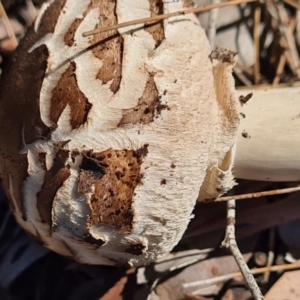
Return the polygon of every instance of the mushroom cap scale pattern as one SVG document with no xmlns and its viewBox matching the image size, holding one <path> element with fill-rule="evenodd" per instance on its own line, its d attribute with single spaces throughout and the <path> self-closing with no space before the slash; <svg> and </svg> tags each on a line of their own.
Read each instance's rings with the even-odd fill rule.
<svg viewBox="0 0 300 300">
<path fill-rule="evenodd" d="M 114 0 L 109 1 L 91 0 L 55 0 L 44 4 L 34 26 L 21 42 L 11 62 L 3 72 L 0 89 L 0 136 L 5 138 L 0 140 L 0 174 L 3 187 L 17 221 L 33 238 L 50 249 L 83 263 L 117 265 L 142 265 L 154 261 L 171 250 L 179 242 L 192 216 L 192 212 L 197 199 L 213 198 L 229 190 L 234 184 L 231 169 L 235 151 L 235 138 L 239 122 L 240 105 L 236 95 L 231 71 L 235 61 L 231 59 L 212 64 L 210 57 L 210 47 L 204 32 L 193 15 L 180 15 L 158 23 L 132 26 L 86 38 L 81 33 L 97 28 L 183 9 L 187 1 L 166 2 L 159 0 Z"/>
</svg>

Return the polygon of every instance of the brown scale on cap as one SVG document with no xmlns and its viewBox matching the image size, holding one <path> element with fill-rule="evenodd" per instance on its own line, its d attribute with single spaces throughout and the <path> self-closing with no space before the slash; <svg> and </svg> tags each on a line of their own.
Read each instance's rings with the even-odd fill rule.
<svg viewBox="0 0 300 300">
<path fill-rule="evenodd" d="M 75 39 L 75 35 L 78 28 L 84 19 L 91 9 L 95 7 L 94 2 L 94 1 L 92 1 L 85 12 L 82 13 L 82 18 L 76 18 L 73 22 L 64 36 L 64 41 L 67 46 L 71 47 L 74 45 Z"/>
<path fill-rule="evenodd" d="M 75 73 L 76 69 L 76 65 L 75 62 L 71 62 L 68 68 L 62 75 L 52 93 L 51 104 L 50 117 L 53 122 L 57 123 L 60 116 L 65 108 L 67 104 L 70 105 L 71 111 L 70 118 L 70 122 L 72 129 L 76 129 L 85 123 L 87 119 L 87 116 L 92 106 L 89 102 L 85 95 L 81 92 L 78 86 L 76 77 Z"/>
<path fill-rule="evenodd" d="M 37 195 L 37 208 L 39 212 L 42 221 L 52 226 L 52 205 L 56 194 L 58 190 L 64 183 L 70 175 L 70 170 L 65 164 L 67 160 L 69 155 L 69 151 L 61 149 L 58 150 L 54 159 L 53 164 L 49 171 L 46 172 L 43 184 L 40 191 Z"/>
<path fill-rule="evenodd" d="M 143 159 L 148 153 L 147 149 L 148 145 L 144 145 L 143 147 L 137 150 L 115 150 L 111 149 L 98 153 L 85 153 L 86 160 L 91 159 L 85 166 L 86 169 L 92 160 L 91 169 L 91 174 L 96 172 L 96 176 L 92 176 L 91 180 L 87 180 L 85 184 L 94 184 L 94 192 L 90 202 L 91 210 L 91 214 L 88 227 L 99 224 L 105 224 L 120 229 L 124 232 L 128 232 L 131 230 L 133 217 L 131 209 L 132 200 L 135 188 L 141 183 L 142 174 L 140 170 Z M 100 171 L 96 168 L 101 167 L 105 169 L 105 173 L 101 178 L 97 179 Z M 83 187 L 83 183 L 79 182 L 82 190 L 88 190 L 89 186 Z"/>
<path fill-rule="evenodd" d="M 40 38 L 44 36 L 49 33 L 53 33 L 56 25 L 57 25 L 57 22 L 58 18 L 62 11 L 63 7 L 64 7 L 67 0 L 62 0 L 58 1 L 54 1 L 47 9 L 43 15 L 40 25 L 38 29 L 38 34 L 41 35 Z"/>
<path fill-rule="evenodd" d="M 127 124 L 148 124 L 154 121 L 155 113 L 160 114 L 161 110 L 160 107 L 160 103 L 159 92 L 155 83 L 154 77 L 155 75 L 154 73 L 150 73 L 147 81 L 145 87 L 143 94 L 140 98 L 136 107 L 129 109 L 123 110 L 123 117 L 118 125 L 121 126 Z M 163 20 L 154 24 L 145 25 L 144 30 L 151 34 L 155 42 L 155 48 L 159 46 L 165 37 L 164 32 Z M 155 16 L 163 13 L 163 0 L 149 0 L 150 6 L 151 16 Z"/>
<path fill-rule="evenodd" d="M 159 46 L 164 38 L 165 38 L 164 31 L 163 21 L 159 21 L 159 22 L 153 24 L 145 25 L 145 31 L 149 32 L 152 36 L 155 41 L 155 48 Z M 155 16 L 159 14 L 163 14 L 163 0 L 149 0 L 150 4 L 151 17 Z"/>
<path fill-rule="evenodd" d="M 13 195 L 16 200 L 19 211 L 25 216 L 23 206 L 22 186 L 28 175 L 27 171 L 28 165 L 26 155 L 20 155 L 19 151 L 23 148 L 22 132 L 24 132 L 24 139 L 26 143 L 31 143 L 41 138 L 48 138 L 50 130 L 43 122 L 41 118 L 39 103 L 39 96 L 47 67 L 48 51 L 46 46 L 42 45 L 30 53 L 29 49 L 38 41 L 47 34 L 53 32 L 65 1 L 56 1 L 49 6 L 42 19 L 37 34 L 32 27 L 28 30 L 27 37 L 21 41 L 11 63 L 4 68 L 1 78 L 0 99 L 0 136 L 4 136 L 7 138 L 0 140 L 0 175 L 6 194 L 10 197 L 9 184 L 9 175 L 13 184 Z M 13 204 L 10 198 L 10 207 L 16 209 Z M 6 102 L 2 99 L 10 99 Z M 21 96 L 26 95 L 26 97 Z"/>
<path fill-rule="evenodd" d="M 76 18 L 73 22 L 70 27 L 66 33 L 64 37 L 64 41 L 66 45 L 70 47 L 74 45 L 75 38 L 75 34 L 79 26 L 83 20 L 83 17 L 82 19 Z M 83 16 L 85 15 L 84 13 Z"/>
<path fill-rule="evenodd" d="M 92 157 L 92 152 L 88 152 L 87 154 L 83 154 L 82 163 L 80 169 L 80 174 L 78 184 L 78 192 L 81 193 L 87 193 L 92 191 L 92 186 L 94 185 L 96 181 L 101 179 L 105 174 L 105 167 L 101 165 L 101 161 L 98 160 Z"/>
<path fill-rule="evenodd" d="M 102 61 L 103 64 L 96 77 L 105 84 L 111 81 L 110 89 L 114 94 L 118 91 L 121 79 L 123 49 L 123 39 L 119 33 L 116 30 L 94 35 L 90 42 L 91 44 L 90 48 L 95 56 Z M 110 0 L 106 1 L 98 0 L 92 0 L 86 11 L 83 14 L 83 18 L 79 19 L 80 18 L 75 19 L 66 33 L 64 39 L 65 44 L 70 47 L 74 45 L 75 34 L 83 19 L 89 12 L 91 10 L 96 8 L 99 9 L 99 23 L 97 27 L 104 27 L 113 25 L 118 23 L 116 12 L 116 0 Z"/>
<path fill-rule="evenodd" d="M 166 185 L 167 184 L 167 180 L 166 179 L 162 179 L 160 183 L 162 185 Z"/>
<path fill-rule="evenodd" d="M 110 87 L 111 90 L 114 94 L 118 91 L 121 79 L 122 73 L 123 40 L 123 39 L 115 29 L 114 31 L 106 32 L 99 34 L 95 34 L 90 44 L 96 46 L 91 46 L 93 54 L 99 59 L 101 60 L 103 64 L 97 75 L 97 78 L 102 81 L 103 84 L 105 84 L 112 80 Z M 104 27 L 114 25 L 118 23 L 116 12 L 116 0 L 109 0 L 105 1 L 101 0 L 93 0 L 90 8 L 99 8 L 100 14 L 98 27 Z"/>
<path fill-rule="evenodd" d="M 155 110 L 159 103 L 159 94 L 154 79 L 154 75 L 150 74 L 145 87 L 143 94 L 139 100 L 137 106 L 133 108 L 129 109 L 123 111 L 123 116 L 118 126 L 121 126 L 127 124 L 148 124 L 153 122 L 155 114 Z"/>
<path fill-rule="evenodd" d="M 133 108 L 124 110 L 123 112 L 123 116 L 121 120 L 118 125 L 119 127 L 126 124 L 148 124 L 154 121 L 154 118 L 156 118 L 160 115 L 163 110 L 170 110 L 169 106 L 161 103 L 160 97 L 154 79 L 154 74 L 150 74 L 148 79 L 142 96 L 139 100 L 137 106 Z"/>
</svg>

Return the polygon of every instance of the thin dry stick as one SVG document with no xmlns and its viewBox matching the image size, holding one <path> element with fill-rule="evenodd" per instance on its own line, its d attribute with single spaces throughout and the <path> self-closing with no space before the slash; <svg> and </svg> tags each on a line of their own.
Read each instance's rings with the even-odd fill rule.
<svg viewBox="0 0 300 300">
<path fill-rule="evenodd" d="M 5 27 L 7 34 L 10 39 L 12 43 L 13 48 L 16 48 L 18 46 L 18 42 L 15 35 L 8 17 L 4 8 L 2 4 L 2 1 L 0 1 L 0 15 L 2 19 L 2 21 Z"/>
<path fill-rule="evenodd" d="M 278 86 L 275 87 L 269 84 L 252 85 L 251 88 L 251 90 L 261 90 L 282 88 L 291 87 L 300 87 L 300 82 L 296 81 L 295 82 L 279 83 Z M 249 90 L 249 87 L 245 86 L 242 86 L 238 87 L 238 90 L 242 91 L 243 90 Z"/>
<path fill-rule="evenodd" d="M 215 199 L 208 199 L 203 202 L 219 202 L 228 201 L 233 199 L 238 200 L 249 199 L 253 198 L 257 198 L 265 196 L 270 196 L 284 194 L 291 193 L 295 192 L 300 191 L 300 186 L 296 186 L 296 187 L 280 189 L 267 191 L 258 192 L 245 194 L 229 196 L 226 196 Z"/>
<path fill-rule="evenodd" d="M 202 255 L 202 257 L 198 257 L 200 253 L 197 254 L 197 258 L 192 259 L 188 261 L 186 261 L 180 264 L 172 266 L 167 270 L 163 272 L 160 276 L 155 279 L 151 286 L 151 291 L 153 291 L 156 287 L 160 280 L 169 273 L 182 268 L 187 267 L 191 265 L 201 261 L 206 258 L 208 253 L 212 252 L 215 249 L 211 248 L 209 248 L 201 251 Z"/>
<path fill-rule="evenodd" d="M 294 76 L 298 77 L 297 65 L 299 58 L 297 58 L 297 52 L 295 52 L 295 47 L 296 47 L 294 38 L 292 33 L 288 33 L 287 27 L 288 19 L 285 9 L 283 9 L 281 4 L 279 3 L 274 4 L 274 2 L 268 1 L 266 7 L 266 11 L 272 20 L 270 24 L 273 30 L 279 38 L 279 42 L 282 48 L 286 50 L 285 52 L 286 60 Z"/>
<path fill-rule="evenodd" d="M 255 300 L 263 300 L 264 298 L 259 288 L 255 279 L 243 257 L 238 247 L 235 236 L 235 221 L 236 201 L 234 199 L 227 201 L 227 224 L 225 238 L 223 242 L 222 241 L 222 246 L 228 248 L 231 252 L 250 290 L 252 295 Z"/>
<path fill-rule="evenodd" d="M 282 73 L 283 73 L 284 67 L 286 65 L 287 59 L 288 54 L 286 50 L 281 54 L 280 58 L 276 71 L 276 75 L 273 81 L 273 84 L 272 84 L 275 88 L 279 84 Z M 292 20 L 291 18 L 289 29 L 292 34 L 293 34 L 294 31 L 296 26 L 296 20 L 294 17 Z"/>
<path fill-rule="evenodd" d="M 280 58 L 276 71 L 276 75 L 272 83 L 273 87 L 277 87 L 280 81 L 282 73 L 283 73 L 284 67 L 286 63 L 287 59 L 286 52 L 285 50 L 281 55 Z"/>
<path fill-rule="evenodd" d="M 215 284 L 217 284 L 231 280 L 235 278 L 238 278 L 242 276 L 242 272 L 236 272 L 228 274 L 227 274 L 216 277 L 211 278 L 194 282 L 184 283 L 183 286 L 185 289 L 190 288 L 197 287 L 202 289 L 205 287 L 211 286 Z M 300 267 L 300 261 L 296 261 L 295 263 L 289 264 L 277 265 L 269 267 L 255 268 L 250 270 L 250 272 L 254 275 L 261 274 L 267 272 L 281 272 L 291 270 L 299 269 Z M 194 292 L 195 294 L 200 292 L 202 290 L 198 290 Z"/>
<path fill-rule="evenodd" d="M 234 74 L 236 75 L 241 82 L 243 82 L 244 85 L 250 87 L 248 86 L 252 86 L 252 82 L 247 78 L 237 64 L 233 69 Z"/>
<path fill-rule="evenodd" d="M 297 77 L 300 78 L 300 70 L 299 59 L 300 59 L 298 54 L 297 49 L 293 35 L 288 25 L 289 19 L 289 18 L 288 14 L 283 5 L 283 4 L 278 2 L 277 4 L 276 2 L 276 9 L 278 14 L 279 20 L 279 29 L 281 33 L 283 38 L 287 45 L 287 51 L 291 58 L 290 64 L 292 64 L 292 68 L 296 70 L 297 73 Z"/>
<path fill-rule="evenodd" d="M 255 8 L 254 17 L 254 30 L 253 34 L 254 38 L 254 51 L 255 55 L 254 74 L 254 82 L 256 85 L 260 83 L 260 77 L 261 79 L 260 72 L 260 26 L 261 12 L 261 8 L 262 7 L 258 6 Z"/>
<path fill-rule="evenodd" d="M 237 60 L 236 66 L 237 66 L 247 75 L 251 77 L 253 77 L 254 73 L 253 75 L 253 69 L 250 67 L 246 66 L 240 62 L 238 61 Z"/>
<path fill-rule="evenodd" d="M 106 27 L 100 28 L 86 32 L 83 33 L 83 37 L 87 37 L 92 35 L 122 28 L 134 25 L 149 23 L 153 23 L 170 18 L 171 17 L 188 14 L 193 13 L 197 13 L 209 11 L 213 9 L 242 4 L 245 3 L 256 2 L 259 0 L 231 0 L 233 1 L 223 2 L 218 4 L 199 7 L 183 10 L 178 11 L 170 13 L 157 15 L 152 17 L 135 20 L 122 23 Z"/>
<path fill-rule="evenodd" d="M 215 8 L 217 9 L 212 9 L 209 14 L 208 26 L 207 30 L 207 34 L 212 50 L 214 47 L 214 43 L 216 35 L 216 33 L 217 21 L 219 12 L 219 8 Z M 211 0 L 212 5 L 218 5 L 220 2 L 220 0 Z"/>
<path fill-rule="evenodd" d="M 297 73 L 297 69 L 293 59 L 290 53 L 290 51 L 288 51 L 288 46 L 285 46 L 286 49 L 285 54 L 287 62 L 287 63 L 289 66 L 294 76 L 296 77 L 298 76 Z"/>
<path fill-rule="evenodd" d="M 269 238 L 269 243 L 268 247 L 269 249 L 268 253 L 267 266 L 271 267 L 274 261 L 274 253 L 275 235 L 275 227 L 271 228 Z M 271 272 L 269 270 L 265 272 L 263 276 L 263 282 L 267 283 L 269 281 L 270 275 Z"/>
<path fill-rule="evenodd" d="M 283 1 L 293 7 L 298 10 L 300 10 L 300 6 L 299 2 L 292 0 L 283 0 Z"/>
<path fill-rule="evenodd" d="M 300 34 L 299 36 L 300 28 L 300 10 L 299 10 L 297 11 L 296 12 L 295 20 L 296 22 L 296 32 L 299 34 L 296 34 L 295 39 L 296 43 L 299 49 L 300 41 Z"/>
</svg>

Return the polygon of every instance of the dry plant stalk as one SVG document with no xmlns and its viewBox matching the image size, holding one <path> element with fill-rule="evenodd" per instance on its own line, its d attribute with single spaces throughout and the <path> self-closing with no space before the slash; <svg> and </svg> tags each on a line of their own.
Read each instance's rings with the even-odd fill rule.
<svg viewBox="0 0 300 300">
<path fill-rule="evenodd" d="M 274 249 L 275 235 L 276 231 L 275 228 L 271 228 L 270 233 L 269 239 L 268 250 L 267 265 L 265 266 L 270 267 L 273 265 L 274 261 L 275 254 L 274 253 Z M 269 270 L 265 272 L 263 278 L 263 282 L 268 282 L 270 277 L 271 271 L 270 272 Z"/>
<path fill-rule="evenodd" d="M 180 15 L 193 14 L 209 11 L 220 8 L 242 4 L 245 3 L 256 2 L 259 0 L 231 0 L 233 1 L 229 1 L 215 4 L 209 5 L 203 7 L 191 8 L 192 9 L 179 10 L 175 12 L 164 14 L 160 14 L 154 17 L 139 19 L 114 25 L 112 26 L 102 27 L 98 29 L 89 31 L 83 33 L 83 36 L 86 37 L 100 33 L 104 32 L 111 31 L 121 28 L 128 27 L 133 26 L 131 25 L 146 24 L 156 22 Z"/>
<path fill-rule="evenodd" d="M 209 279 L 198 281 L 186 283 L 183 284 L 183 287 L 187 289 L 188 288 L 198 287 L 203 288 L 212 285 L 224 282 L 231 280 L 235 278 L 240 278 L 242 275 L 241 271 L 228 274 L 224 275 L 215 277 Z M 254 275 L 263 274 L 267 272 L 284 272 L 284 271 L 300 269 L 300 261 L 296 261 L 296 262 L 289 264 L 277 265 L 251 269 L 250 272 Z M 196 294 L 198 291 L 193 292 Z"/>
<path fill-rule="evenodd" d="M 297 10 L 300 10 L 300 6 L 299 2 L 292 0 L 283 0 L 285 3 L 293 7 Z"/>
<path fill-rule="evenodd" d="M 2 19 L 2 21 L 6 29 L 8 37 L 10 38 L 12 46 L 14 49 L 18 46 L 18 42 L 15 35 L 11 25 L 8 17 L 1 1 L 0 2 L 0 15 Z"/>
<path fill-rule="evenodd" d="M 260 77 L 261 79 L 260 70 L 260 27 L 261 11 L 261 7 L 259 6 L 257 6 L 254 11 L 254 29 L 253 33 L 254 39 L 254 51 L 255 55 L 254 74 L 254 82 L 256 85 L 260 83 Z"/>
<path fill-rule="evenodd" d="M 276 87 L 277 87 L 279 83 L 285 66 L 287 62 L 288 56 L 287 50 L 284 50 L 280 57 L 278 65 L 276 71 L 276 75 L 273 81 L 273 86 Z M 296 27 L 296 19 L 294 18 L 290 20 L 289 29 L 290 33 L 293 34 Z"/>
<path fill-rule="evenodd" d="M 225 247 L 229 249 L 234 257 L 239 268 L 255 300 L 263 300 L 264 298 L 259 288 L 255 279 L 243 257 L 239 249 L 236 241 L 235 232 L 235 223 L 236 201 L 234 199 L 227 201 L 227 224 L 225 238 L 222 243 L 222 247 Z"/>
<path fill-rule="evenodd" d="M 271 196 L 283 194 L 291 193 L 295 192 L 300 191 L 300 186 L 296 186 L 296 187 L 280 189 L 275 190 L 258 192 L 245 194 L 228 196 L 220 197 L 216 199 L 210 200 L 206 200 L 203 202 L 220 202 L 234 200 L 232 199 L 238 200 L 242 200 L 246 199 L 257 198 L 265 196 Z"/>
</svg>

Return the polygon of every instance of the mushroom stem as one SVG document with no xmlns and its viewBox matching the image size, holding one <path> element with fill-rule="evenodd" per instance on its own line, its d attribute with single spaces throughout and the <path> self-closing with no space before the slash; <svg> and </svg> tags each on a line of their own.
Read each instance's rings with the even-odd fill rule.
<svg viewBox="0 0 300 300">
<path fill-rule="evenodd" d="M 300 181 L 300 103 L 298 97 L 300 90 L 299 86 L 286 88 L 255 90 L 238 90 L 238 94 L 245 96 L 253 91 L 253 97 L 242 108 L 240 128 L 237 137 L 237 147 L 234 165 L 236 177 L 245 179 L 269 181 Z"/>
<path fill-rule="evenodd" d="M 271 196 L 283 194 L 292 193 L 300 191 L 300 186 L 295 186 L 295 187 L 280 189 L 267 191 L 257 192 L 245 194 L 238 195 L 228 196 L 219 197 L 215 199 L 206 199 L 202 201 L 206 203 L 211 202 L 221 202 L 228 201 L 233 199 L 237 200 L 241 200 L 257 198 L 267 196 Z"/>
</svg>

